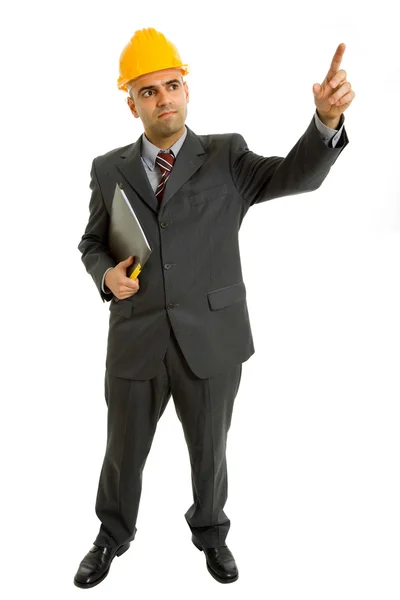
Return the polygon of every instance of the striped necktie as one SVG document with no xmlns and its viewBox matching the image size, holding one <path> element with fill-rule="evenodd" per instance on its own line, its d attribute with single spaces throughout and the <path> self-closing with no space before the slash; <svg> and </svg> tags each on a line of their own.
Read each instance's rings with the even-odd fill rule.
<svg viewBox="0 0 400 600">
<path fill-rule="evenodd" d="M 158 185 L 156 192 L 156 196 L 160 203 L 162 199 L 166 183 L 170 175 L 175 159 L 174 154 L 171 152 L 173 151 L 165 152 L 160 151 L 156 158 L 156 164 L 160 167 L 162 174 L 161 179 Z"/>
</svg>

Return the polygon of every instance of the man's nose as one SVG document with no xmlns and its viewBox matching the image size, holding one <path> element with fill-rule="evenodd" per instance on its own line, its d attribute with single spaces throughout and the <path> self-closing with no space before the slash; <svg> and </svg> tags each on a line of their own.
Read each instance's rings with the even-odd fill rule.
<svg viewBox="0 0 400 600">
<path fill-rule="evenodd" d="M 162 106 L 163 106 L 169 103 L 169 95 L 168 91 L 164 90 L 161 90 L 159 93 L 158 104 Z"/>
</svg>

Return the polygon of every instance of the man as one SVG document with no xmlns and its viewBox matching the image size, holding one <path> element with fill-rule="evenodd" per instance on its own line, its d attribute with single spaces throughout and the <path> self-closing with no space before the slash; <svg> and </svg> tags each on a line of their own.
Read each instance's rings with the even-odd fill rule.
<svg viewBox="0 0 400 600">
<path fill-rule="evenodd" d="M 344 70 L 339 68 L 346 45 L 339 44 L 324 82 L 313 86 L 316 109 L 309 126 L 286 157 L 262 157 L 250 151 L 240 133 L 198 136 L 185 124 L 189 99 L 188 85 L 182 78 L 189 72 L 174 45 L 153 28 L 136 31 L 120 57 L 119 89 L 129 92 L 128 103 L 132 114 L 143 122 L 144 132 L 136 142 L 93 159 L 91 174 L 90 218 L 78 247 L 87 271 L 91 274 L 103 301 L 111 301 L 105 377 L 105 394 L 108 410 L 107 444 L 96 500 L 96 513 L 102 524 L 92 547 L 81 562 L 73 582 L 82 588 L 97 585 L 108 573 L 112 560 L 126 551 L 135 537 L 143 470 L 159 420 L 172 394 L 188 448 L 192 475 L 193 503 L 185 514 L 194 545 L 205 553 L 208 571 L 220 583 L 236 582 L 239 570 L 225 540 L 231 523 L 223 509 L 227 498 L 226 445 L 234 401 L 240 384 L 242 364 L 255 352 L 246 301 L 246 290 L 241 270 L 238 235 L 242 220 L 251 206 L 278 197 L 308 192 L 319 188 L 348 141 L 343 114 L 355 96 Z M 132 280 L 125 275 L 133 256 L 116 264 L 106 243 L 113 192 L 117 183 L 125 190 L 153 250 L 138 279 Z"/>
</svg>

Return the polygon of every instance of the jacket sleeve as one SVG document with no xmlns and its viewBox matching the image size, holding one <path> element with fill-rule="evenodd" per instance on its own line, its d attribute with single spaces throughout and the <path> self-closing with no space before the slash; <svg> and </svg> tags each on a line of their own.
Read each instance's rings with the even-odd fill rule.
<svg viewBox="0 0 400 600">
<path fill-rule="evenodd" d="M 112 292 L 105 293 L 102 288 L 102 282 L 105 271 L 109 268 L 115 267 L 116 263 L 112 257 L 108 245 L 109 215 L 104 203 L 103 196 L 99 184 L 96 172 L 95 160 L 94 158 L 92 165 L 90 176 L 91 176 L 90 188 L 92 192 L 89 204 L 89 219 L 84 233 L 78 246 L 78 249 L 82 254 L 81 258 L 87 271 L 92 277 L 103 301 L 110 301 L 113 296 Z"/>
<path fill-rule="evenodd" d="M 307 129 L 290 151 L 286 157 L 264 157 L 250 151 L 243 137 L 237 133 L 232 135 L 230 151 L 230 166 L 232 178 L 237 189 L 242 198 L 249 206 L 275 198 L 313 191 L 319 188 L 341 152 L 349 142 L 344 126 L 341 137 L 334 149 L 325 144 L 317 128 L 314 115 Z"/>
</svg>

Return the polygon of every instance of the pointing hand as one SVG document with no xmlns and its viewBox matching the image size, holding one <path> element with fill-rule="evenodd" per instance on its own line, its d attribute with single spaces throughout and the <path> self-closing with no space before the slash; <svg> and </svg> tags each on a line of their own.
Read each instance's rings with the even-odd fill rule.
<svg viewBox="0 0 400 600">
<path fill-rule="evenodd" d="M 347 74 L 345 70 L 339 69 L 346 46 L 343 42 L 337 48 L 332 60 L 329 70 L 322 84 L 315 83 L 313 86 L 314 99 L 319 117 L 324 124 L 332 128 L 337 128 L 341 115 L 350 105 L 355 96 L 355 92 L 351 88 L 350 82 L 346 81 Z"/>
</svg>

